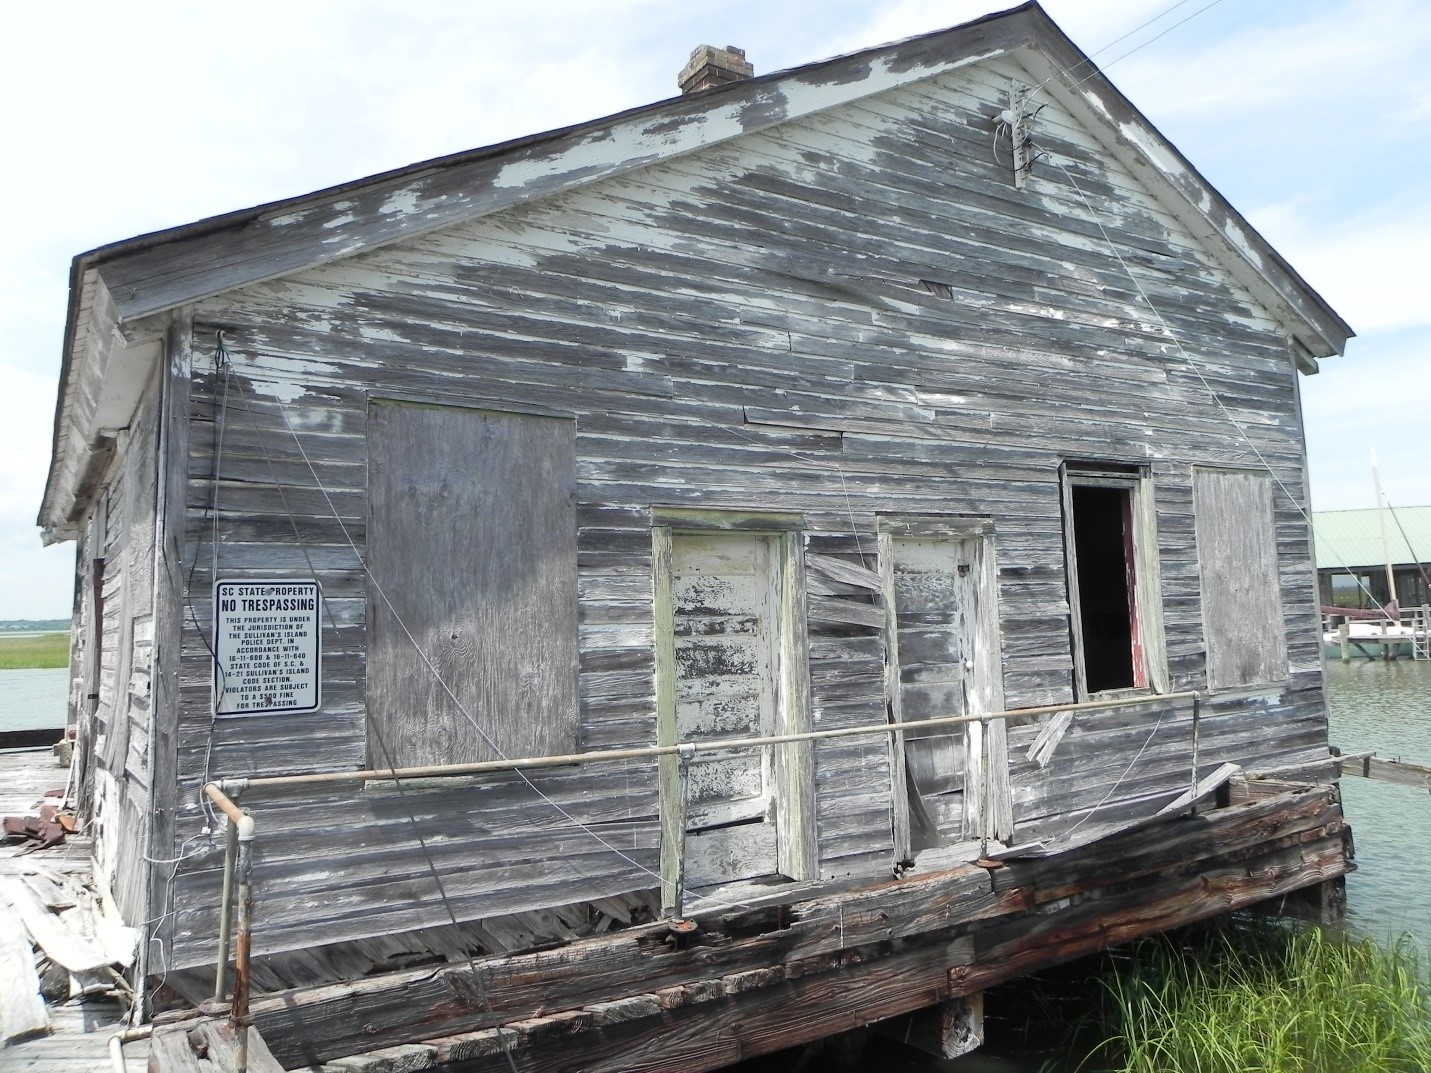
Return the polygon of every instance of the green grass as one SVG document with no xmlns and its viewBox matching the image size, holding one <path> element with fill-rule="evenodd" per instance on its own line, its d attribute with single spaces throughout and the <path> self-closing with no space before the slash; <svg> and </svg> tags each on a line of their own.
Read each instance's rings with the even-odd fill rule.
<svg viewBox="0 0 1431 1073">
<path fill-rule="evenodd" d="M 70 641 L 69 633 L 48 633 L 36 636 L 14 637 L 0 636 L 0 670 L 39 668 L 61 668 L 68 665 Z"/>
<path fill-rule="evenodd" d="M 1295 927 L 1267 918 L 1245 918 L 1220 929 L 1136 943 L 1128 957 L 1114 961 L 1101 979 L 1107 1000 L 1099 1016 L 1106 1039 L 1087 1067 L 1137 1073 L 1422 1073 L 1431 1069 L 1431 993 L 1417 954 L 1408 940 L 1386 948 L 1369 940 L 1350 940 L 1313 927 Z"/>
</svg>

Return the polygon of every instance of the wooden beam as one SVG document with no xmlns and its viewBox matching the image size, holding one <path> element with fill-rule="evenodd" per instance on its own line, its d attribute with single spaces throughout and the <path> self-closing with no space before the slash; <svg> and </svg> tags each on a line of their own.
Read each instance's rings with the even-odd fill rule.
<svg viewBox="0 0 1431 1073">
<path fill-rule="evenodd" d="M 858 991 L 868 976 L 878 993 L 885 970 L 876 968 L 912 949 L 948 948 L 961 931 L 974 935 L 981 976 L 957 993 L 982 990 L 983 979 L 1004 978 L 1078 954 L 1069 951 L 1119 929 L 1130 937 L 1211 915 L 1351 871 L 1345 845 L 1347 829 L 1331 787 L 1291 792 L 1197 815 L 1172 817 L 1067 854 L 987 870 L 972 865 L 780 906 L 699 918 L 700 932 L 686 949 L 676 949 L 666 924 L 653 924 L 551 950 L 478 960 L 467 965 L 407 972 L 279 994 L 254 1002 L 251 1016 L 285 1065 L 327 1061 L 363 1049 L 398 1045 L 522 1024 L 560 1012 L 607 1008 L 642 995 L 686 996 L 739 991 L 757 996 L 754 1005 L 780 1002 L 785 983 L 841 968 L 823 994 Z M 845 1029 L 848 994 L 823 1017 L 811 1012 L 811 1039 Z M 952 997 L 936 992 L 893 1009 L 874 1002 L 864 1023 L 889 1017 Z M 746 1001 L 720 1015 L 741 1018 L 741 1045 L 748 1055 Z"/>
<path fill-rule="evenodd" d="M 956 1058 L 978 1049 L 984 1043 L 984 993 L 977 993 L 945 1002 L 892 1019 L 876 1023 L 872 1028 L 879 1034 L 937 1058 L 946 1059 Z"/>
<path fill-rule="evenodd" d="M 22 926 L 0 911 L 0 974 L 0 1045 L 50 1031 L 50 1020 L 46 1005 L 40 993 L 40 986 L 33 953 Z"/>
<path fill-rule="evenodd" d="M 609 1009 L 585 1008 L 540 1016 L 503 1026 L 507 1042 L 524 1073 L 556 1073 L 578 1067 L 587 1073 L 615 1073 L 632 1070 L 692 1073 L 798 1045 L 968 995 L 1018 975 L 1274 897 L 1348 869 L 1342 831 L 1334 831 L 1305 849 L 1279 852 L 1130 889 L 1120 884 L 1104 888 L 1079 905 L 1051 904 L 970 937 L 938 938 L 925 945 L 850 950 L 773 968 L 775 978 L 746 988 L 747 972 L 660 990 L 624 1008 L 638 1016 L 611 1018 Z M 406 1069 L 425 1068 L 416 1062 L 462 1062 L 467 1073 L 501 1073 L 511 1067 L 493 1032 L 349 1058 L 336 1068 L 348 1073 L 379 1073 L 401 1052 Z"/>
<path fill-rule="evenodd" d="M 1382 758 L 1372 754 L 1357 754 L 1336 759 L 1339 774 L 1357 776 L 1377 781 L 1382 781 L 1423 790 L 1431 789 L 1431 766 L 1423 765 L 1397 759 Z"/>
</svg>

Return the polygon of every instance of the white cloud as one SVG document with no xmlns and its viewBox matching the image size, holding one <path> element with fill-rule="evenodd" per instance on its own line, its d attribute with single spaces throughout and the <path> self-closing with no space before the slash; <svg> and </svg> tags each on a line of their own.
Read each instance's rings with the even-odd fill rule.
<svg viewBox="0 0 1431 1073">
<path fill-rule="evenodd" d="M 1328 226 L 1294 202 L 1251 213 L 1252 221 L 1361 335 L 1431 325 L 1431 205 L 1406 208 L 1398 205 L 1383 205 Z"/>
<path fill-rule="evenodd" d="M 1319 115 L 1314 102 L 1345 99 L 1347 87 L 1383 82 L 1392 95 L 1382 102 L 1383 112 L 1407 92 L 1408 79 L 1420 66 L 1404 62 L 1419 56 L 1431 40 L 1431 28 L 1421 8 L 1403 0 L 1358 0 L 1331 8 L 1321 4 L 1300 9 L 1283 8 L 1272 17 L 1237 28 L 1198 48 L 1159 43 L 1120 62 L 1114 74 L 1144 110 L 1167 116 L 1198 112 L 1239 117 L 1239 122 L 1278 125 L 1289 121 L 1312 121 Z M 1287 111 L 1259 111 L 1278 105 L 1292 105 Z M 1377 113 L 1368 113 L 1367 122 L 1377 122 Z M 1216 8 L 1204 17 L 1219 18 Z"/>
</svg>

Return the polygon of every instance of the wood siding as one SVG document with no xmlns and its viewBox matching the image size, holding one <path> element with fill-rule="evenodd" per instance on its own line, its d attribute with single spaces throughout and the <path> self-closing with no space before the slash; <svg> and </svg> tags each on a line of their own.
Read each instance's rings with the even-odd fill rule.
<svg viewBox="0 0 1431 1073">
<path fill-rule="evenodd" d="M 1303 456 L 1286 336 L 1175 221 L 1056 104 L 1039 111 L 1033 136 L 1078 179 L 1042 160 L 1022 192 L 990 154 L 994 118 L 1006 105 L 1009 79 L 1034 80 L 1006 61 L 990 61 L 644 169 L 201 303 L 195 309 L 186 573 L 196 622 L 210 621 L 211 559 L 206 516 L 221 400 L 228 394 L 219 486 L 220 575 L 320 578 L 326 598 L 324 710 L 311 716 L 211 718 L 206 643 L 186 622 L 176 747 L 181 804 L 172 851 L 206 823 L 196 795 L 202 777 L 352 769 L 365 763 L 367 483 L 368 398 L 401 395 L 458 405 L 567 414 L 574 421 L 580 745 L 586 749 L 655 744 L 652 505 L 802 512 L 810 719 L 817 730 L 886 720 L 884 621 L 877 550 L 880 514 L 968 514 L 993 519 L 1003 676 L 989 691 L 1011 707 L 1068 702 L 1074 697 L 1058 472 L 1066 459 L 1145 467 L 1151 478 L 1169 689 L 1207 687 L 1192 466 L 1254 466 L 1259 453 L 1300 496 Z M 256 950 L 278 951 L 445 923 L 433 869 L 462 920 L 539 908 L 657 886 L 657 765 L 632 762 L 389 795 L 349 790 L 251 796 L 258 817 Z M 1161 702 L 1075 719 L 1056 736 L 1045 718 L 1007 728 L 1015 833 L 1058 834 L 1144 814 L 1188 786 L 1194 752 L 1203 772 L 1227 760 L 1268 767 L 1323 755 L 1325 733 L 1305 506 L 1278 495 L 1273 513 L 1290 675 L 1274 688 L 1221 695 L 1200 711 Z M 878 881 L 897 865 L 888 742 L 879 737 L 821 741 L 812 748 L 819 877 Z M 197 842 L 175 878 L 177 912 L 160 929 L 175 967 L 210 959 L 220 853 Z M 1104 243 L 1105 229 L 1196 362 L 1195 372 Z M 233 371 L 215 372 L 214 337 L 223 329 Z M 1248 430 L 1256 455 L 1223 411 Z"/>
<path fill-rule="evenodd" d="M 77 594 L 71 644 L 70 722 L 76 726 L 79 742 L 78 797 L 94 832 L 97 875 L 108 885 L 126 922 L 134 923 L 147 917 L 145 857 L 151 809 L 151 735 L 153 702 L 155 578 L 158 435 L 157 386 L 152 382 L 107 467 L 93 510 L 84 520 L 77 548 Z"/>
</svg>

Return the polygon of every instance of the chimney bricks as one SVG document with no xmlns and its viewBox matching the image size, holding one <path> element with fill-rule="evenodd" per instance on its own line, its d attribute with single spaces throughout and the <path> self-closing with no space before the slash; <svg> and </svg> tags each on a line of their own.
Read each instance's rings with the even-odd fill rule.
<svg viewBox="0 0 1431 1073">
<path fill-rule="evenodd" d="M 730 45 L 723 49 L 702 44 L 693 51 L 689 60 L 679 74 L 677 80 L 682 94 L 690 94 L 722 85 L 751 78 L 754 73 L 753 66 L 746 60 L 744 50 Z"/>
</svg>

